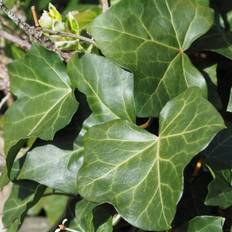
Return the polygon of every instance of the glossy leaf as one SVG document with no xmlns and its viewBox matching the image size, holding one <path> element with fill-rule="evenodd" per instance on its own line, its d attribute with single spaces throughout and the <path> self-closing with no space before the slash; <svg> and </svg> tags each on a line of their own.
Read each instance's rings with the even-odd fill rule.
<svg viewBox="0 0 232 232">
<path fill-rule="evenodd" d="M 205 81 L 201 74 L 191 63 L 187 55 L 184 53 L 194 41 L 209 30 L 213 22 L 213 13 L 211 9 L 202 5 L 198 4 L 193 0 L 180 0 L 176 1 L 168 0 L 147 1 L 135 0 L 124 0 L 113 6 L 107 11 L 93 22 L 91 32 L 99 47 L 105 56 L 115 61 L 135 73 L 135 90 L 136 108 L 138 116 L 157 116 L 162 108 L 168 101 L 182 92 L 187 88 L 193 86 L 198 86 L 206 93 L 206 86 Z"/>
<path fill-rule="evenodd" d="M 24 163 L 20 173 L 17 179 L 24 179 L 33 180 L 50 187 L 59 190 L 63 192 L 75 194 L 77 193 L 76 178 L 77 173 L 82 164 L 82 148 L 79 148 L 73 151 L 66 151 L 58 148 L 52 145 L 48 145 L 36 148 L 29 152 Z"/>
<path fill-rule="evenodd" d="M 5 117 L 5 152 L 8 153 L 9 149 L 16 144 L 20 140 L 32 137 L 38 137 L 45 140 L 49 140 L 53 138 L 55 132 L 59 130 L 69 123 L 73 115 L 77 108 L 77 103 L 70 85 L 70 81 L 65 69 L 64 65 L 60 59 L 56 54 L 38 46 L 34 46 L 25 57 L 10 64 L 8 68 L 9 70 L 11 85 L 11 91 L 19 98 L 8 111 Z"/>
<path fill-rule="evenodd" d="M 78 188 L 82 196 L 89 200 L 96 202 L 109 202 L 113 204 L 122 216 L 130 223 L 137 227 L 147 230 L 165 230 L 169 229 L 174 216 L 176 206 L 182 194 L 183 188 L 183 170 L 190 160 L 208 144 L 218 131 L 224 127 L 223 121 L 212 105 L 202 98 L 200 90 L 196 88 L 191 88 L 169 102 L 162 110 L 160 116 L 160 126 L 159 137 L 152 134 L 127 121 L 119 120 L 112 121 L 101 125 L 90 128 L 85 137 L 85 162 L 79 173 L 78 184 Z"/>
<path fill-rule="evenodd" d="M 87 96 L 87 100 L 92 111 L 92 115 L 83 123 L 83 127 L 77 139 L 76 143 L 80 145 L 82 144 L 82 139 L 87 129 L 95 125 L 108 121 L 121 118 L 134 122 L 136 117 L 135 112 L 133 89 L 133 76 L 128 72 L 118 67 L 113 63 L 105 58 L 95 55 L 89 55 L 89 54 L 82 57 L 81 59 L 76 56 L 72 58 L 68 65 L 68 71 L 74 86 L 75 86 L 83 93 Z"/>
<path fill-rule="evenodd" d="M 189 221 L 187 225 L 176 231 L 179 232 L 223 232 L 223 226 L 225 219 L 221 217 L 205 216 L 198 216 Z"/>
<path fill-rule="evenodd" d="M 120 118 L 135 122 L 135 114 L 133 92 L 133 79 L 132 74 L 118 67 L 113 63 L 105 58 L 99 56 L 87 54 L 80 59 L 77 55 L 70 61 L 68 67 L 68 71 L 72 81 L 73 85 L 79 89 L 83 93 L 87 96 L 87 100 L 94 115 L 96 119 L 102 122 Z"/>
<path fill-rule="evenodd" d="M 225 129 L 220 132 L 203 152 L 206 158 L 206 163 L 215 170 L 227 169 L 231 169 L 232 167 L 232 157 L 231 153 L 232 145 L 232 126 L 230 125 Z"/>
<path fill-rule="evenodd" d="M 13 185 L 12 191 L 4 206 L 3 217 L 2 219 L 4 224 L 6 228 L 8 228 L 10 232 L 17 232 L 19 227 L 23 220 L 28 209 L 32 207 L 39 199 L 43 193 L 45 188 L 42 186 L 35 183 L 25 182 L 24 184 L 20 186 L 16 185 Z"/>
<path fill-rule="evenodd" d="M 232 169 L 228 169 L 226 170 L 222 170 L 213 172 L 214 179 L 209 185 L 208 190 L 208 194 L 205 203 L 206 205 L 217 206 L 218 206 L 223 209 L 227 208 L 231 206 L 232 206 Z"/>
</svg>

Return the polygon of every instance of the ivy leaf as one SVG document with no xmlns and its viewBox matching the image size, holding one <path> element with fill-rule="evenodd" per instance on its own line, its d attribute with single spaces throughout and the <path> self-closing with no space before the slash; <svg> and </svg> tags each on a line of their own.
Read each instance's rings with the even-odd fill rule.
<svg viewBox="0 0 232 232">
<path fill-rule="evenodd" d="M 228 104 L 227 109 L 228 112 L 232 113 L 232 90 L 231 88 L 230 96 Z"/>
<path fill-rule="evenodd" d="M 223 209 L 225 209 L 231 206 L 232 204 L 232 169 L 226 169 L 228 170 L 212 171 L 213 178 L 215 179 L 209 184 L 208 189 L 208 194 L 206 198 L 205 204 L 208 205 L 214 206 L 218 206 Z"/>
<path fill-rule="evenodd" d="M 68 71 L 74 86 L 87 96 L 87 100 L 93 113 L 90 116 L 83 124 L 83 127 L 78 136 L 75 143 L 79 145 L 83 144 L 82 140 L 84 135 L 89 128 L 95 125 L 108 121 L 120 118 L 135 122 L 136 118 L 135 111 L 135 107 L 133 91 L 134 87 L 133 78 L 132 74 L 120 68 L 107 59 L 96 55 L 87 54 L 80 59 L 77 55 L 71 59 L 68 65 Z"/>
<path fill-rule="evenodd" d="M 95 55 L 87 54 L 80 59 L 76 56 L 72 58 L 68 65 L 68 71 L 74 86 L 87 96 L 87 100 L 93 113 L 96 120 L 103 122 L 111 120 L 120 118 L 135 122 L 135 110 L 134 106 L 133 85 L 133 79 L 132 74 L 118 67 L 113 63 L 105 58 Z"/>
<path fill-rule="evenodd" d="M 51 195 L 47 195 L 46 197 L 41 198 L 39 202 L 32 208 L 28 211 L 28 215 L 38 215 L 41 211 L 43 208 L 45 212 L 50 225 L 53 225 L 59 221 L 63 216 L 65 212 L 69 197 L 64 195 L 57 195 L 53 194 L 52 196 L 52 193 L 53 190 L 49 189 L 51 190 L 45 192 L 45 196 L 47 194 L 51 194 Z"/>
<path fill-rule="evenodd" d="M 84 164 L 80 170 L 78 177 L 78 187 L 80 194 L 88 200 L 96 202 L 109 202 L 113 204 L 121 215 L 131 224 L 144 230 L 165 230 L 169 229 L 174 216 L 176 206 L 182 194 L 183 188 L 183 170 L 193 157 L 203 149 L 208 144 L 218 131 L 224 127 L 223 121 L 212 105 L 201 96 L 201 91 L 196 88 L 191 88 L 186 91 L 166 104 L 160 115 L 160 131 L 158 137 L 142 129 L 128 121 L 118 120 L 113 121 L 90 128 L 85 137 L 84 143 L 85 149 L 85 159 Z"/>
<path fill-rule="evenodd" d="M 84 200 L 82 200 L 76 204 L 75 213 L 76 216 L 74 220 L 72 221 L 71 226 L 73 228 L 74 228 L 80 232 L 86 232 L 86 231 L 90 232 L 94 232 L 93 215 L 93 209 L 99 204 L 91 202 Z"/>
<path fill-rule="evenodd" d="M 16 144 L 20 140 L 32 137 L 38 137 L 45 140 L 49 140 L 53 138 L 55 132 L 67 125 L 71 119 L 77 108 L 77 103 L 70 85 L 70 81 L 65 69 L 65 66 L 56 54 L 36 45 L 34 45 L 24 58 L 18 60 L 10 64 L 8 68 L 10 76 L 11 90 L 18 98 L 18 99 L 8 111 L 5 118 L 5 150 L 8 154 L 9 149 Z"/>
<path fill-rule="evenodd" d="M 139 116 L 157 116 L 162 108 L 168 100 L 176 96 L 187 88 L 193 86 L 197 86 L 201 88 L 203 92 L 206 92 L 206 84 L 204 79 L 200 72 L 192 65 L 187 55 L 184 53 L 194 41 L 209 30 L 213 22 L 213 13 L 210 8 L 199 4 L 192 0 L 180 0 L 176 1 L 168 0 L 147 1 L 135 0 L 124 0 L 113 6 L 101 16 L 97 17 L 92 26 L 91 32 L 98 46 L 106 57 L 110 58 L 135 73 L 135 89 L 136 111 Z"/>
<path fill-rule="evenodd" d="M 13 185 L 13 187 L 11 193 L 4 206 L 3 217 L 2 219 L 5 226 L 7 228 L 12 232 L 17 232 L 19 227 L 21 224 L 25 216 L 28 209 L 35 205 L 42 195 L 45 189 L 43 186 L 39 185 L 36 183 L 28 182 L 24 182 L 23 185 Z"/>
<path fill-rule="evenodd" d="M 24 179 L 33 180 L 42 184 L 61 191 L 63 192 L 75 194 L 77 193 L 76 178 L 77 173 L 82 164 L 82 148 L 79 148 L 73 151 L 66 151 L 58 148 L 52 145 L 47 145 L 40 147 L 36 148 L 29 152 L 19 174 L 18 179 Z"/>
<path fill-rule="evenodd" d="M 215 170 L 227 169 L 231 169 L 232 167 L 232 158 L 231 154 L 232 144 L 232 125 L 231 125 L 217 134 L 217 135 L 209 145 L 204 151 L 204 156 L 205 154 L 207 164 Z"/>
<path fill-rule="evenodd" d="M 211 103 L 218 109 L 222 109 L 222 103 L 220 97 L 218 93 L 217 86 L 218 86 L 217 79 L 217 65 L 213 65 L 209 67 L 208 67 L 203 70 L 205 75 L 204 74 L 207 83 L 208 89 L 208 98 Z"/>
<path fill-rule="evenodd" d="M 187 225 L 186 225 L 180 229 L 177 230 L 177 232 L 216 232 L 223 232 L 223 226 L 225 219 L 221 217 L 205 216 L 198 216 L 189 221 Z"/>
<path fill-rule="evenodd" d="M 112 218 L 111 216 L 108 220 L 97 229 L 97 232 L 113 232 L 112 219 Z"/>
<path fill-rule="evenodd" d="M 230 32 L 226 32 L 219 27 L 215 25 L 214 26 L 207 34 L 206 34 L 201 38 L 193 45 L 193 49 L 196 50 L 211 51 L 219 54 L 227 58 L 232 59 L 232 33 Z"/>
</svg>

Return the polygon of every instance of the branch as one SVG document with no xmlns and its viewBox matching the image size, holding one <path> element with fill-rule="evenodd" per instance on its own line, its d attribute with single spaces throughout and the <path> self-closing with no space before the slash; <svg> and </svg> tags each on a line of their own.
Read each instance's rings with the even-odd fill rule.
<svg viewBox="0 0 232 232">
<path fill-rule="evenodd" d="M 1 37 L 7 40 L 16 44 L 23 49 L 28 50 L 31 48 L 31 44 L 26 40 L 24 40 L 15 35 L 13 35 L 5 31 L 0 30 L 0 37 Z"/>
<path fill-rule="evenodd" d="M 52 35 L 59 35 L 61 36 L 68 37 L 76 39 L 82 40 L 89 43 L 94 45 L 95 47 L 96 45 L 96 44 L 93 39 L 88 38 L 83 36 L 70 33 L 63 32 L 59 31 L 60 32 L 56 31 L 48 30 L 43 30 L 44 32 L 49 34 Z"/>
<path fill-rule="evenodd" d="M 105 12 L 109 7 L 109 5 L 108 0 L 100 0 L 100 3 L 102 7 L 103 12 Z"/>
<path fill-rule="evenodd" d="M 24 20 L 17 16 L 10 10 L 4 5 L 3 0 L 0 0 L 0 10 L 4 12 L 20 29 L 24 31 L 24 32 L 32 42 L 36 42 L 40 44 L 46 48 L 55 52 L 59 54 L 61 58 L 65 59 L 62 52 L 56 48 L 54 44 L 43 35 L 43 33 L 40 28 L 37 28 L 26 23 Z"/>
</svg>

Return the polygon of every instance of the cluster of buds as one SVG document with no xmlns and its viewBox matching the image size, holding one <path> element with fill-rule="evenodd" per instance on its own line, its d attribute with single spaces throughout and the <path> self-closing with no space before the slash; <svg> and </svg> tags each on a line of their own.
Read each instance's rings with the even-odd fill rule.
<svg viewBox="0 0 232 232">
<path fill-rule="evenodd" d="M 46 32 L 46 31 L 50 30 L 54 32 L 58 32 L 71 33 L 75 35 L 80 35 L 80 31 L 78 22 L 73 13 L 69 12 L 65 18 L 64 20 L 62 16 L 56 8 L 55 6 L 50 3 L 49 2 L 48 11 L 44 10 L 44 11 L 38 22 L 39 22 L 40 27 Z M 52 35 L 46 34 L 50 36 L 49 37 L 54 43 L 57 48 L 64 51 L 77 50 L 83 50 L 83 49 L 79 42 L 79 39 L 74 38 L 66 37 L 62 35 Z"/>
</svg>

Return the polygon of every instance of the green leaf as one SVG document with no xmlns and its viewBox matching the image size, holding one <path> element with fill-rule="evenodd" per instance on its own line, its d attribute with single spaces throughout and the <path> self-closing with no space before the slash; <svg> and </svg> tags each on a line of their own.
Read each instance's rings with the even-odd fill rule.
<svg viewBox="0 0 232 232">
<path fill-rule="evenodd" d="M 227 109 L 228 112 L 232 113 L 232 90 L 231 88 L 230 96 L 228 104 Z"/>
<path fill-rule="evenodd" d="M 208 33 L 201 38 L 194 44 L 193 49 L 197 50 L 210 51 L 214 52 L 226 57 L 227 58 L 232 59 L 232 33 L 228 32 L 226 32 L 217 26 L 214 26 Z"/>
<path fill-rule="evenodd" d="M 113 232 L 112 219 L 112 218 L 111 216 L 108 220 L 97 229 L 97 232 Z"/>
<path fill-rule="evenodd" d="M 80 59 L 76 56 L 72 58 L 68 65 L 68 72 L 71 78 L 73 85 L 79 89 L 83 93 L 87 96 L 87 100 L 93 113 L 95 117 L 99 122 L 103 122 L 111 120 L 120 118 L 135 122 L 135 110 L 134 106 L 133 85 L 133 79 L 132 74 L 118 67 L 113 63 L 105 58 L 95 55 L 87 54 Z"/>
<path fill-rule="evenodd" d="M 66 193 L 70 193 L 77 194 L 76 176 L 78 171 L 82 164 L 82 148 L 79 148 L 73 151 L 65 151 L 56 147 L 52 145 L 47 145 L 40 147 L 36 148 L 29 152 L 23 165 L 20 173 L 17 179 L 27 179 L 36 181 L 42 184 L 61 191 Z"/>
<path fill-rule="evenodd" d="M 38 215 L 43 208 L 45 212 L 47 217 L 50 224 L 51 225 L 53 225 L 59 221 L 63 216 L 65 212 L 69 197 L 68 197 L 64 195 L 52 195 L 41 198 L 40 200 L 34 207 L 29 210 L 28 214 L 31 215 Z M 50 191 L 46 191 L 45 194 L 51 194 L 51 189 Z"/>
<path fill-rule="evenodd" d="M 225 219 L 221 217 L 205 216 L 198 216 L 189 221 L 187 225 L 176 231 L 179 232 L 223 232 L 223 226 Z"/>
<path fill-rule="evenodd" d="M 96 202 L 109 202 L 113 204 L 121 215 L 130 223 L 135 226 L 145 230 L 165 230 L 169 229 L 174 216 L 176 206 L 182 194 L 183 188 L 183 171 L 185 167 L 195 155 L 201 151 L 212 139 L 218 131 L 224 127 L 223 121 L 212 105 L 203 98 L 199 89 L 195 88 L 191 88 L 186 91 L 166 104 L 160 115 L 160 126 L 159 137 L 149 133 L 128 121 L 118 120 L 113 121 L 90 128 L 85 137 L 84 143 L 85 149 L 85 159 L 84 164 L 80 170 L 78 180 L 78 187 L 80 194 L 88 200 Z"/>
<path fill-rule="evenodd" d="M 232 144 L 232 125 L 230 125 L 230 126 L 219 133 L 204 151 L 203 154 L 205 155 L 206 159 L 206 163 L 215 170 L 226 169 L 231 169 L 232 167 L 232 158 L 231 154 Z"/>
<path fill-rule="evenodd" d="M 8 154 L 9 149 L 13 146 L 20 140 L 27 138 L 36 137 L 46 140 L 52 139 L 55 133 L 69 123 L 77 108 L 77 103 L 70 85 L 70 81 L 65 69 L 64 65 L 60 59 L 56 54 L 38 46 L 34 46 L 25 57 L 10 64 L 9 66 L 9 70 L 11 85 L 11 91 L 19 98 L 8 111 L 5 117 L 5 150 Z"/>
<path fill-rule="evenodd" d="M 84 232 L 88 231 L 89 232 L 93 232 L 95 231 L 93 223 L 93 209 L 99 204 L 91 202 L 84 200 L 82 200 L 76 204 L 75 213 L 75 219 L 72 221 L 71 226 L 71 227 L 80 232 Z"/>
<path fill-rule="evenodd" d="M 13 185 L 12 191 L 4 206 L 3 217 L 2 219 L 5 226 L 7 229 L 8 227 L 11 232 L 17 232 L 18 228 L 21 224 L 26 214 L 27 210 L 37 203 L 37 202 L 42 195 L 45 189 L 44 187 L 35 183 L 28 182 L 24 182 L 23 185 Z"/>
<path fill-rule="evenodd" d="M 197 86 L 201 88 L 203 92 L 206 92 L 206 84 L 204 79 L 200 72 L 192 65 L 187 55 L 184 53 L 196 39 L 208 31 L 213 22 L 213 13 L 211 9 L 202 5 L 198 4 L 193 0 L 179 0 L 175 1 L 171 0 L 144 1 L 138 0 L 124 0 L 113 6 L 107 11 L 93 22 L 91 32 L 98 46 L 106 57 L 110 58 L 131 71 L 135 73 L 135 90 L 136 108 L 138 116 L 157 116 L 162 108 L 168 100 L 176 96 L 187 88 L 193 86 Z"/>
<path fill-rule="evenodd" d="M 206 68 L 203 70 L 205 74 L 205 78 L 207 83 L 208 89 L 208 98 L 211 103 L 218 109 L 222 109 L 222 103 L 219 95 L 217 89 L 218 84 L 217 81 L 217 64 L 210 66 Z"/>
<path fill-rule="evenodd" d="M 9 181 L 7 167 L 3 167 L 5 168 L 1 171 L 0 176 L 0 193 L 4 187 L 8 184 L 10 180 Z"/>
<path fill-rule="evenodd" d="M 93 113 L 84 123 L 81 131 L 77 139 L 76 143 L 80 145 L 82 144 L 82 138 L 88 128 L 101 123 L 115 119 L 119 119 L 120 118 L 135 122 L 136 118 L 135 111 L 133 89 L 133 79 L 132 74 L 120 68 L 107 59 L 96 55 L 87 54 L 80 59 L 76 56 L 72 58 L 68 64 L 68 72 L 71 78 L 72 84 L 87 96 L 87 100 Z"/>
<path fill-rule="evenodd" d="M 214 178 L 214 180 L 209 184 L 208 189 L 208 194 L 206 198 L 205 203 L 207 205 L 214 206 L 218 206 L 221 208 L 225 209 L 231 206 L 232 206 L 232 169 L 228 169 L 226 170 L 216 171 L 212 171 L 212 174 Z"/>
</svg>

